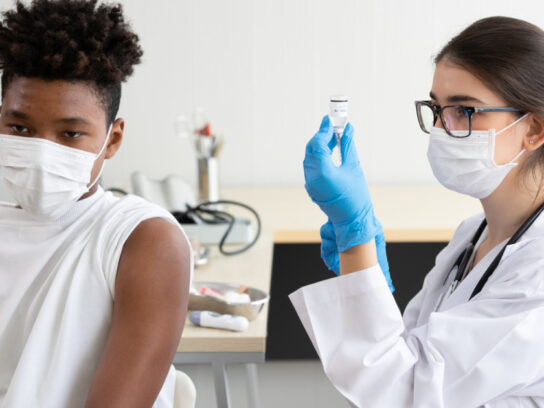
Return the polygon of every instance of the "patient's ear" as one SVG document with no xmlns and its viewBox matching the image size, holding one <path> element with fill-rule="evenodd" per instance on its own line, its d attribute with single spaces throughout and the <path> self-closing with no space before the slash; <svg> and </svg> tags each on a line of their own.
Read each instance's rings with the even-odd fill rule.
<svg viewBox="0 0 544 408">
<path fill-rule="evenodd" d="M 106 149 L 105 159 L 109 159 L 113 157 L 116 153 L 121 145 L 123 137 L 125 123 L 123 118 L 118 118 L 113 122 L 110 135 Z"/>
</svg>

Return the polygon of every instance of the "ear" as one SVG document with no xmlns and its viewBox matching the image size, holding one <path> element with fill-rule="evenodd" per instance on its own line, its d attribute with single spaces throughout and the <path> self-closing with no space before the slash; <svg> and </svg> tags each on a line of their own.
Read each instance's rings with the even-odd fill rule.
<svg viewBox="0 0 544 408">
<path fill-rule="evenodd" d="M 109 159 L 113 157 L 116 153 L 121 145 L 122 139 L 123 139 L 124 129 L 125 124 L 124 119 L 118 118 L 113 122 L 110 135 L 106 149 L 105 159 Z"/>
<path fill-rule="evenodd" d="M 538 114 L 530 113 L 527 119 L 529 121 L 528 126 L 528 130 L 524 138 L 523 143 L 523 147 L 528 151 L 533 151 L 537 149 L 544 144 L 544 119 L 537 115 Z"/>
</svg>

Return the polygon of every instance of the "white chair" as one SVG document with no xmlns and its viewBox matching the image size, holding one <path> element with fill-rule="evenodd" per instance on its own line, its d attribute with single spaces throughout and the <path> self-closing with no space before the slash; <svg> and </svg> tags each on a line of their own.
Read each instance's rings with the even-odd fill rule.
<svg viewBox="0 0 544 408">
<path fill-rule="evenodd" d="M 194 408 L 196 400 L 196 389 L 194 384 L 190 377 L 184 373 L 180 371 L 176 371 L 176 379 L 174 397 L 174 401 L 173 408 Z"/>
</svg>

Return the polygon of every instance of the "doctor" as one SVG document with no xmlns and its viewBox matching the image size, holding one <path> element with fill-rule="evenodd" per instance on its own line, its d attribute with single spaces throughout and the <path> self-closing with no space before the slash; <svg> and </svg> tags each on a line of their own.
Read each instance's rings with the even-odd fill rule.
<svg viewBox="0 0 544 408">
<path fill-rule="evenodd" d="M 512 18 L 493 17 L 477 21 L 451 40 L 435 58 L 436 67 L 429 101 L 416 101 L 416 110 L 421 129 L 429 134 L 428 159 L 436 177 L 446 188 L 480 199 L 484 212 L 461 222 L 448 246 L 440 252 L 419 293 L 410 301 L 402 317 L 393 297 L 381 226 L 374 216 L 372 204 L 353 142 L 353 128 L 348 124 L 341 142 L 343 165 L 335 167 L 330 156 L 335 140 L 328 118 L 324 118 L 319 131 L 307 145 L 304 167 L 307 192 L 330 219 L 321 229 L 323 258 L 328 266 L 341 276 L 301 288 L 290 297 L 331 381 L 354 407 L 544 407 L 544 214 L 540 215 L 544 199 L 544 32 L 532 24 Z"/>
</svg>

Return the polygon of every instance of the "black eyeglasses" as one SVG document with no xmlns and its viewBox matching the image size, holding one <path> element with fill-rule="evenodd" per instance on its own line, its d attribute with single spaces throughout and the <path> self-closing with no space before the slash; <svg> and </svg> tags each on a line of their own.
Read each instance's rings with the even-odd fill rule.
<svg viewBox="0 0 544 408">
<path fill-rule="evenodd" d="M 477 112 L 523 112 L 517 108 L 507 107 L 472 107 L 457 105 L 451 105 L 440 107 L 434 104 L 430 101 L 415 101 L 416 110 L 419 124 L 421 128 L 424 132 L 429 133 L 436 124 L 439 117 L 444 128 L 448 135 L 458 138 L 462 138 L 470 136 L 472 129 L 472 115 Z"/>
</svg>

